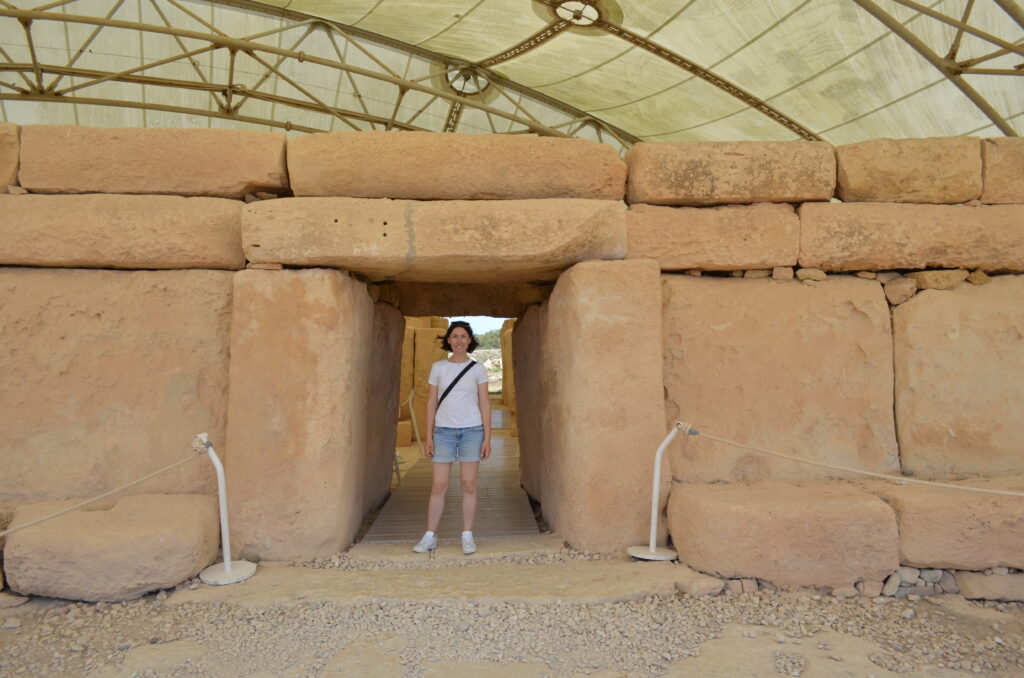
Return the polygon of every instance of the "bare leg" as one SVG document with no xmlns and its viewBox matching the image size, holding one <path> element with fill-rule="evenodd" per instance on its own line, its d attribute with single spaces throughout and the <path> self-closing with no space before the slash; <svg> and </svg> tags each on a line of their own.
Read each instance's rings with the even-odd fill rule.
<svg viewBox="0 0 1024 678">
<path fill-rule="evenodd" d="M 436 533 L 443 514 L 445 500 L 452 463 L 433 463 L 433 476 L 431 493 L 428 504 L 428 531 Z"/>
<path fill-rule="evenodd" d="M 474 523 L 478 500 L 477 485 L 479 462 L 460 462 L 460 476 L 462 491 L 462 504 L 464 531 L 472 531 Z"/>
</svg>

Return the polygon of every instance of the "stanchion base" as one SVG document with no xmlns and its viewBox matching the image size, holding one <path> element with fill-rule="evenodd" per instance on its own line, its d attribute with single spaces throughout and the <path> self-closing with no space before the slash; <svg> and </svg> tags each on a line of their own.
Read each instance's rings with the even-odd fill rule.
<svg viewBox="0 0 1024 678">
<path fill-rule="evenodd" d="M 662 561 L 670 561 L 678 559 L 678 555 L 675 550 L 665 547 L 657 547 L 652 552 L 649 546 L 632 546 L 627 549 L 628 554 L 634 558 L 643 560 Z"/>
<path fill-rule="evenodd" d="M 202 582 L 209 585 L 226 585 L 240 582 L 252 577 L 255 573 L 257 567 L 255 563 L 244 561 L 232 561 L 232 568 L 230 572 L 225 571 L 223 562 L 217 563 L 208 567 L 201 572 L 199 576 Z"/>
</svg>

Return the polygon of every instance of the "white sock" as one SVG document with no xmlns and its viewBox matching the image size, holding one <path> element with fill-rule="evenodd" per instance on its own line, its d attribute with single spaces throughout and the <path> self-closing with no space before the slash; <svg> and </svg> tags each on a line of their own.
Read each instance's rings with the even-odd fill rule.
<svg viewBox="0 0 1024 678">
<path fill-rule="evenodd" d="M 427 530 L 424 536 L 427 537 L 432 537 L 434 536 L 434 532 Z"/>
<path fill-rule="evenodd" d="M 462 533 L 462 537 L 469 536 L 471 537 L 473 535 L 472 531 L 465 531 L 465 529 Z"/>
</svg>

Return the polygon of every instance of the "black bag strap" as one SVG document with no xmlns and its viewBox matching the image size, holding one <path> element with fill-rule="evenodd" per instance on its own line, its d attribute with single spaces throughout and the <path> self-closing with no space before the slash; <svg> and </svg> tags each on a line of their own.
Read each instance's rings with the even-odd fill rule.
<svg viewBox="0 0 1024 678">
<path fill-rule="evenodd" d="M 468 364 L 448 386 L 439 399 L 437 407 L 439 409 L 446 396 L 448 395 L 459 380 L 477 364 L 474 360 L 470 360 Z"/>
</svg>

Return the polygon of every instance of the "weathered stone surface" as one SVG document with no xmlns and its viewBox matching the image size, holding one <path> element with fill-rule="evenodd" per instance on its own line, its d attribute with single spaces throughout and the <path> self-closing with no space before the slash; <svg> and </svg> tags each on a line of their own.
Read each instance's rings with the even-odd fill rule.
<svg viewBox="0 0 1024 678">
<path fill-rule="evenodd" d="M 682 418 L 713 435 L 798 457 L 879 472 L 899 470 L 892 407 L 892 344 L 889 311 L 879 284 L 851 277 L 836 277 L 812 286 L 771 281 L 664 275 L 664 379 L 668 424 Z M 825 477 L 841 473 L 723 446 L 697 436 L 674 442 L 671 452 L 673 475 L 679 481 L 698 482 Z"/>
<path fill-rule="evenodd" d="M 736 203 L 778 202 L 796 202 L 829 200 L 833 195 L 836 183 L 836 164 L 833 146 L 824 142 L 696 142 L 638 143 L 631 148 L 626 157 L 629 173 L 627 196 L 629 202 L 668 205 L 706 205 Z"/>
<path fill-rule="evenodd" d="M 823 281 L 827 279 L 827 274 L 819 268 L 801 268 L 796 271 L 796 278 L 801 281 L 809 280 L 814 281 Z"/>
<path fill-rule="evenodd" d="M 35 193 L 99 193 L 195 195 L 241 199 L 246 193 L 260 190 L 277 191 L 287 189 L 288 181 L 285 160 L 285 133 L 218 129 L 120 128 L 101 128 L 63 125 L 30 125 L 21 128 L 21 151 L 20 184 Z"/>
<path fill-rule="evenodd" d="M 172 587 L 193 576 L 216 559 L 219 547 L 219 526 L 216 497 L 212 495 L 144 494 L 120 498 L 104 505 L 95 504 L 10 535 L 4 553 L 4 566 L 11 588 L 19 593 L 90 601 L 118 601 L 136 598 L 150 591 Z M 75 504 L 74 500 L 32 503 L 19 507 L 12 528 Z"/>
<path fill-rule="evenodd" d="M 247 204 L 242 213 L 243 245 L 249 261 L 273 261 L 287 264 L 338 267 L 363 274 L 372 280 L 388 279 L 423 282 L 508 283 L 553 280 L 563 270 L 580 261 L 592 259 L 622 259 L 626 250 L 625 208 L 620 202 L 567 199 L 510 201 L 455 201 L 425 202 L 346 198 L 293 198 Z"/>
<path fill-rule="evenodd" d="M 678 591 L 693 596 L 713 596 L 719 594 L 725 586 L 725 582 L 720 579 L 695 571 L 685 565 L 678 564 L 679 576 L 676 585 Z"/>
<path fill-rule="evenodd" d="M 444 335 L 445 329 L 428 327 L 415 329 L 414 346 L 413 379 L 413 386 L 415 393 L 413 404 L 413 410 L 422 435 L 426 433 L 426 406 L 429 387 L 428 379 L 432 363 L 447 358 L 447 352 L 440 347 L 440 337 Z"/>
<path fill-rule="evenodd" d="M 12 123 L 0 123 L 0 187 L 16 184 L 18 172 L 20 151 L 19 126 Z"/>
<path fill-rule="evenodd" d="M 669 529 L 682 561 L 695 569 L 722 577 L 763 579 L 783 587 L 810 586 L 848 587 L 858 580 L 881 580 L 897 569 L 897 525 L 892 511 L 881 499 L 847 485 L 828 483 L 797 485 L 775 483 L 755 484 L 696 484 L 674 483 L 669 497 L 668 514 Z"/>
<path fill-rule="evenodd" d="M 935 270 L 908 272 L 905 276 L 914 280 L 918 288 L 922 290 L 926 289 L 947 290 L 954 288 L 967 279 L 969 273 L 965 270 L 957 269 L 955 270 Z"/>
<path fill-rule="evenodd" d="M 396 447 L 403 447 L 411 445 L 415 442 L 411 421 L 407 420 L 405 421 L 400 421 L 397 423 L 396 440 Z"/>
<path fill-rule="evenodd" d="M 956 572 L 955 577 L 959 592 L 966 599 L 977 599 L 1011 601 L 1024 601 L 1024 574 L 1019 573 L 1004 575 L 986 575 L 979 572 Z"/>
<path fill-rule="evenodd" d="M 981 196 L 981 203 L 1024 203 L 1024 138 L 1015 137 L 981 139 L 981 149 L 983 164 L 983 188 Z"/>
<path fill-rule="evenodd" d="M 240 223 L 241 202 L 215 198 L 186 198 L 175 196 L 91 195 L 44 195 L 0 196 L 0 211 L 4 216 L 0 231 L 0 264 L 60 267 L 147 268 L 163 269 L 200 268 L 240 269 L 246 266 L 241 244 Z"/>
<path fill-rule="evenodd" d="M 374 305 L 365 286 L 341 272 L 326 270 L 282 271 L 245 270 L 234 274 L 234 300 L 231 333 L 231 376 L 226 461 L 233 548 L 243 558 L 281 560 L 309 559 L 333 554 L 351 542 L 362 520 L 365 495 L 363 486 L 366 458 L 374 456 L 368 445 L 370 362 L 379 358 L 373 345 Z M 389 389 L 393 403 L 398 396 Z"/>
<path fill-rule="evenodd" d="M 632 206 L 627 214 L 629 258 L 649 258 L 657 261 L 662 270 L 681 270 L 695 268 L 711 270 L 758 269 L 795 265 L 798 256 L 800 233 L 799 219 L 791 205 L 762 203 L 754 205 L 733 205 L 710 208 L 670 207 L 639 204 Z"/>
<path fill-rule="evenodd" d="M 773 267 L 771 278 L 779 281 L 792 280 L 794 277 L 794 271 L 792 267 Z"/>
<path fill-rule="evenodd" d="M 222 271 L 106 271 L 0 268 L 0 372 L 5 376 L 0 395 L 0 455 L 5 461 L 0 478 L 0 502 L 92 496 L 139 478 L 187 455 L 193 435 L 206 431 L 216 446 L 223 442 L 227 407 L 231 273 Z M 216 491 L 215 479 L 210 463 L 189 463 L 133 488 L 137 492 L 204 493 Z"/>
<path fill-rule="evenodd" d="M 803 204 L 799 210 L 801 226 L 800 265 L 839 271 L 902 268 L 952 268 L 959 267 L 1017 271 L 1024 270 L 1024 205 L 964 206 L 963 205 L 850 204 Z"/>
<path fill-rule="evenodd" d="M 1024 321 L 1024 276 L 996 276 L 985 286 L 964 285 L 949 291 L 925 290 L 893 311 L 895 358 L 896 410 L 903 472 L 928 478 L 958 474 L 989 475 L 1020 473 L 1020 444 L 1024 437 L 1024 419 L 1020 415 L 1020 403 L 1024 401 L 1024 342 L 1020 339 Z"/>
<path fill-rule="evenodd" d="M 630 260 L 622 262 L 585 262 L 574 267 L 560 277 L 549 300 L 541 306 L 531 306 L 517 322 L 513 335 L 520 441 L 521 466 L 528 491 L 542 503 L 544 515 L 560 536 L 579 549 L 610 552 L 647 541 L 649 535 L 651 476 L 654 454 L 664 434 L 664 399 L 659 361 L 635 358 L 661 355 L 661 298 L 657 263 L 649 260 Z"/>
<path fill-rule="evenodd" d="M 288 140 L 288 165 L 295 196 L 339 196 L 425 200 L 561 198 L 590 198 L 617 201 L 623 199 L 626 168 L 612 147 L 587 140 L 524 136 L 369 131 L 303 135 Z"/>
<path fill-rule="evenodd" d="M 426 315 L 441 313 L 453 316 L 471 316 L 516 317 L 522 314 L 526 306 L 543 302 L 550 295 L 552 284 L 421 283 L 409 282 L 380 283 L 395 292 L 395 302 L 406 315 Z"/>
<path fill-rule="evenodd" d="M 409 418 L 409 407 L 407 400 L 413 387 L 414 340 L 415 334 L 411 321 L 419 319 L 407 317 L 401 350 L 401 360 L 399 394 L 400 407 L 398 416 L 401 421 Z"/>
<path fill-rule="evenodd" d="M 884 292 L 889 303 L 895 306 L 903 303 L 910 299 L 916 292 L 918 288 L 916 280 L 910 277 L 898 277 L 889 281 L 884 284 Z"/>
<path fill-rule="evenodd" d="M 967 281 L 975 285 L 983 285 L 988 283 L 991 279 L 983 270 L 974 270 L 966 277 Z"/>
<path fill-rule="evenodd" d="M 514 412 L 516 411 L 516 394 L 514 374 L 513 335 L 516 319 L 509 318 L 504 321 L 500 333 L 500 340 L 502 363 L 502 403 Z"/>
<path fill-rule="evenodd" d="M 895 511 L 899 530 L 900 562 L 917 567 L 948 569 L 981 570 L 995 566 L 1024 567 L 1024 503 L 1020 498 L 915 485 L 900 486 L 887 483 L 869 483 L 865 488 L 884 499 Z M 1019 492 L 1024 491 L 1024 476 L 988 479 L 976 478 L 954 484 L 968 487 Z"/>
<path fill-rule="evenodd" d="M 878 139 L 835 147 L 837 170 L 837 197 L 847 202 L 862 201 L 931 203 L 960 203 L 979 198 L 982 191 L 982 159 L 979 139 L 968 137 L 919 139 Z"/>
<path fill-rule="evenodd" d="M 401 366 L 398 358 L 404 338 L 404 320 L 400 311 L 388 304 L 376 303 L 373 308 L 373 322 L 369 362 L 361 367 L 368 372 L 366 417 L 367 437 L 363 454 L 359 455 L 363 465 L 361 488 L 363 498 L 362 517 L 381 505 L 390 490 L 396 446 L 396 428 L 394 424 L 398 416 L 398 407 Z"/>
</svg>

